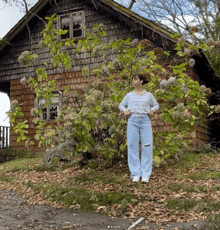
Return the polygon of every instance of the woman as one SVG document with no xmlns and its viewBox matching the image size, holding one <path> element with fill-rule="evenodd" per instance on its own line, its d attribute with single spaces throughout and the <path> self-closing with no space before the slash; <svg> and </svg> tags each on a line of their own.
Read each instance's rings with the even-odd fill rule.
<svg viewBox="0 0 220 230">
<path fill-rule="evenodd" d="M 159 109 L 159 105 L 151 93 L 143 90 L 142 85 L 148 83 L 144 76 L 140 74 L 135 74 L 132 79 L 132 85 L 135 90 L 127 94 L 119 105 L 119 109 L 124 112 L 125 116 L 131 115 L 128 120 L 127 129 L 127 135 L 128 157 L 128 164 L 131 176 L 133 182 L 138 182 L 142 176 L 142 182 L 148 183 L 152 170 L 152 155 L 153 149 L 152 132 L 151 125 L 149 117 L 153 115 L 155 111 Z M 139 154 L 139 136 L 141 140 L 141 159 L 140 161 Z"/>
</svg>

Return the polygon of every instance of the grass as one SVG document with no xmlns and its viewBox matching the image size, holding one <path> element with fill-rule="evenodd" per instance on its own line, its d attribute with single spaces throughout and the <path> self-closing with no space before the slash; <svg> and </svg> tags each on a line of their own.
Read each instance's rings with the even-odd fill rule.
<svg viewBox="0 0 220 230">
<path fill-rule="evenodd" d="M 170 187 L 172 191 L 179 192 L 181 191 L 186 192 L 191 192 L 202 193 L 206 193 L 208 192 L 208 188 L 205 186 L 199 185 L 191 186 L 193 185 L 181 184 L 171 184 Z M 218 191 L 217 189 L 216 191 Z"/>
<path fill-rule="evenodd" d="M 29 194 L 27 191 L 32 190 L 37 194 L 41 194 L 41 198 L 46 200 L 49 204 L 59 204 L 67 208 L 81 210 L 89 212 L 97 212 L 102 206 L 102 212 L 110 215 L 123 217 L 132 215 L 137 217 L 145 215 L 149 221 L 153 220 L 152 215 L 156 215 L 158 219 L 162 218 L 165 214 L 168 221 L 173 219 L 172 215 L 173 211 L 181 211 L 188 214 L 198 213 L 202 216 L 208 216 L 216 212 L 220 209 L 220 199 L 215 200 L 214 197 L 220 189 L 220 185 L 217 184 L 220 178 L 220 173 L 217 168 L 220 163 L 220 155 L 216 153 L 191 153 L 184 153 L 180 161 L 169 160 L 168 164 L 154 169 L 149 184 L 138 183 L 134 184 L 129 177 L 129 171 L 127 165 L 118 164 L 113 167 L 88 167 L 84 169 L 77 168 L 76 161 L 72 162 L 62 162 L 56 161 L 53 165 L 49 166 L 44 165 L 42 155 L 27 156 L 19 158 L 0 164 L 0 183 L 21 185 L 19 192 L 28 198 Z"/>
<path fill-rule="evenodd" d="M 188 177 L 189 178 L 193 180 L 205 180 L 209 179 L 218 180 L 220 179 L 220 171 L 214 171 L 211 169 L 206 169 L 206 170 L 199 172 L 189 174 Z"/>
<path fill-rule="evenodd" d="M 201 212 L 206 212 L 219 211 L 220 207 L 220 202 L 216 202 L 215 200 L 211 199 L 200 200 L 194 199 L 181 199 L 173 198 L 175 199 L 170 199 L 168 200 L 164 203 L 165 207 L 169 208 L 170 209 L 188 211 L 192 209 L 195 209 Z"/>
<path fill-rule="evenodd" d="M 11 161 L 0 164 L 1 175 L 3 173 L 13 172 L 26 171 L 28 172 L 34 169 L 34 167 L 32 166 L 38 167 L 38 165 L 42 164 L 42 162 L 41 157 L 38 157 L 34 158 L 21 158 Z"/>
<path fill-rule="evenodd" d="M 169 165 L 166 167 L 171 167 L 173 169 L 178 169 L 179 173 L 185 173 L 189 171 L 192 167 L 193 166 L 201 167 L 206 165 L 206 163 L 206 162 L 201 161 L 201 158 L 205 157 L 203 156 L 208 156 L 209 158 L 210 159 L 215 158 L 216 155 L 217 154 L 212 152 L 208 153 L 202 153 L 186 152 L 188 153 L 184 153 L 181 157 L 181 160 L 177 161 L 172 161 L 170 165 Z M 207 162 L 208 165 L 210 163 L 208 162 Z"/>
</svg>

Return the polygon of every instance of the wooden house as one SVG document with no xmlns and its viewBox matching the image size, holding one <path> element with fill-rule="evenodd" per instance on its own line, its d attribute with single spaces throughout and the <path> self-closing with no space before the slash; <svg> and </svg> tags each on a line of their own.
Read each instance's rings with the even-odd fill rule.
<svg viewBox="0 0 220 230">
<path fill-rule="evenodd" d="M 169 32 L 155 23 L 144 18 L 123 7 L 112 0 L 58 0 L 54 1 L 48 0 L 39 0 L 33 8 L 29 12 L 28 17 L 24 16 L 8 33 L 4 38 L 8 40 L 11 44 L 4 44 L 0 46 L 0 91 L 8 94 L 11 101 L 18 100 L 21 106 L 25 116 L 29 123 L 29 135 L 34 140 L 35 130 L 30 111 L 34 106 L 34 93 L 25 85 L 21 84 L 20 79 L 32 77 L 36 76 L 35 70 L 42 61 L 49 63 L 47 67 L 47 72 L 50 77 L 56 79 L 58 84 L 62 85 L 64 89 L 68 84 L 74 89 L 80 87 L 84 87 L 88 84 L 85 78 L 82 76 L 81 69 L 86 66 L 93 68 L 97 67 L 98 61 L 94 58 L 92 63 L 90 63 L 86 54 L 82 54 L 77 60 L 75 59 L 71 69 L 66 70 L 62 69 L 53 69 L 50 62 L 50 57 L 48 48 L 40 49 L 39 43 L 42 39 L 41 31 L 44 29 L 44 19 L 54 14 L 58 17 L 57 29 L 65 29 L 69 32 L 62 37 L 56 39 L 64 39 L 68 37 L 76 39 L 85 37 L 83 27 L 89 30 L 96 24 L 103 23 L 107 34 L 106 39 L 109 40 L 125 39 L 129 38 L 134 39 L 148 39 L 153 47 L 160 47 L 167 51 L 174 52 L 174 48 L 176 41 L 172 39 Z M 27 50 L 31 50 L 39 56 L 39 61 L 35 66 L 25 67 L 18 62 L 18 58 L 22 52 Z M 208 122 L 204 121 L 198 129 L 193 132 L 193 137 L 207 143 L 211 136 L 211 130 Z M 43 111 L 41 119 L 45 120 L 54 119 L 59 108 L 59 97 L 55 97 L 53 106 Z M 17 143 L 15 134 L 11 131 L 10 140 L 10 145 L 13 149 L 18 150 L 24 148 L 23 143 Z M 162 122 L 157 122 L 158 116 L 157 114 L 151 123 L 156 131 L 158 125 L 163 126 Z M 188 75 L 195 77 L 192 69 L 188 69 Z M 39 151 L 38 145 L 32 147 L 34 151 Z M 31 36 L 29 38 L 29 31 Z M 45 103 L 41 101 L 38 103 Z"/>
</svg>

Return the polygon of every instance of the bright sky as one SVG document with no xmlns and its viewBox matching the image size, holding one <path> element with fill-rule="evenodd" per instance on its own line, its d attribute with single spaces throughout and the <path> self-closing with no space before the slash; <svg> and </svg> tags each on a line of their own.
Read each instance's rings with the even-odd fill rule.
<svg viewBox="0 0 220 230">
<path fill-rule="evenodd" d="M 10 30 L 24 15 L 24 14 L 20 8 L 16 6 L 12 6 L 6 5 L 0 0 L 0 22 L 1 20 L 0 27 L 0 39 L 4 37 Z M 8 119 L 6 114 L 4 113 L 10 109 L 10 102 L 9 97 L 5 94 L 0 92 L 0 126 L 9 126 L 9 119 Z M 27 3 L 31 5 L 28 7 L 32 7 L 35 2 L 36 4 L 37 0 L 27 0 Z"/>
</svg>

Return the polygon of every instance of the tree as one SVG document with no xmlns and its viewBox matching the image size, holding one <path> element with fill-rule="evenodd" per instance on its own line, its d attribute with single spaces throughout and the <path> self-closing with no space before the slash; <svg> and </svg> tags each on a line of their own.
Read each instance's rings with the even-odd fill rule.
<svg viewBox="0 0 220 230">
<path fill-rule="evenodd" d="M 216 0 L 160 0 L 156 1 L 152 0 L 138 0 L 134 5 L 133 10 L 139 14 L 163 26 L 167 29 L 174 33 L 177 33 L 188 42 L 192 44 L 197 47 L 202 44 L 206 44 L 200 47 L 207 57 L 212 67 L 217 75 L 220 76 L 220 18 L 220 1 Z M 118 2 L 125 5 L 127 3 L 118 0 Z M 186 47 L 186 44 L 183 45 Z"/>
<path fill-rule="evenodd" d="M 157 1 L 149 0 L 138 0 L 134 9 L 140 14 L 144 16 L 148 19 L 152 20 L 161 24 L 168 28 L 172 28 L 176 32 L 177 32 L 187 39 L 192 39 L 198 41 L 202 41 L 205 39 L 212 38 L 214 41 L 219 40 L 220 32 L 220 2 L 217 0 L 185 0 L 187 1 L 179 0 L 161 0 Z M 198 31 L 200 33 L 194 33 Z"/>
</svg>

